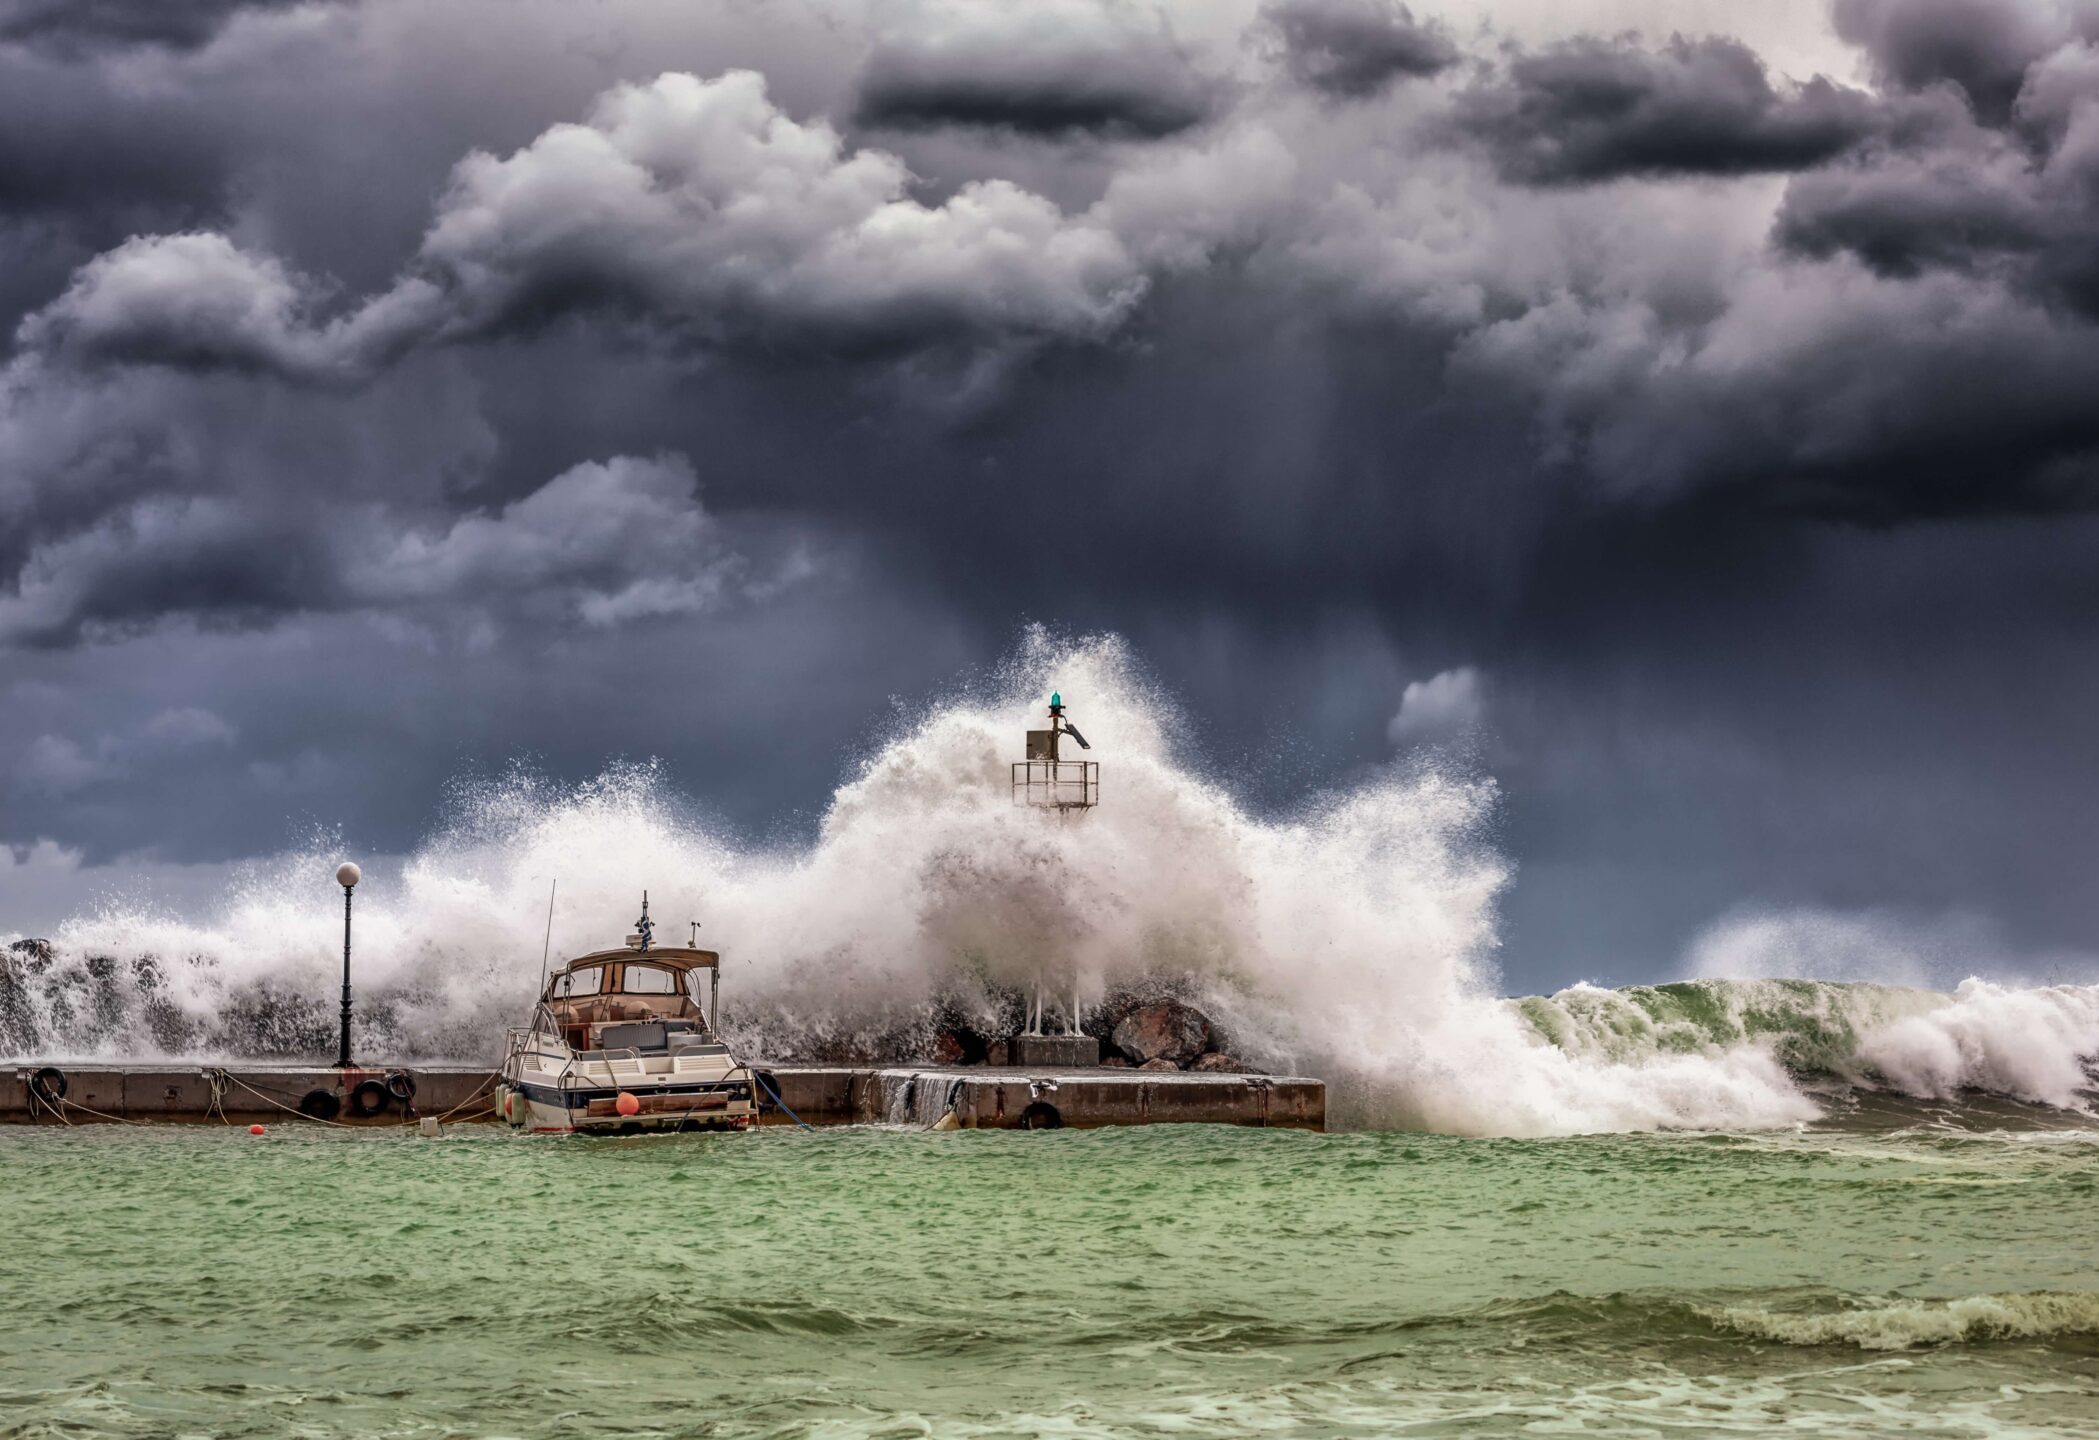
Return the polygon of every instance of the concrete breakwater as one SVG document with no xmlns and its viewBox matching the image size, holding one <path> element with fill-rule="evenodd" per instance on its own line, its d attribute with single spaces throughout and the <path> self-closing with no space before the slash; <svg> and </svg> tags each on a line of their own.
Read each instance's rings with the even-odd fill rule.
<svg viewBox="0 0 2099 1440">
<path fill-rule="evenodd" d="M 1167 1123 L 1204 1123 L 1324 1130 L 1325 1085 L 1314 1078 L 1204 1072 L 988 1067 L 865 1067 L 786 1065 L 756 1067 L 777 1093 L 779 1105 L 768 1100 L 761 1124 L 793 1124 L 783 1107 L 810 1125 L 888 1124 L 966 1128 L 1086 1128 Z M 417 1065 L 352 1069 L 272 1064 L 142 1064 L 21 1062 L 0 1075 L 0 1124 L 179 1123 L 310 1123 L 390 1125 L 432 1115 L 452 1122 L 492 1120 L 496 1074 L 486 1067 Z"/>
</svg>

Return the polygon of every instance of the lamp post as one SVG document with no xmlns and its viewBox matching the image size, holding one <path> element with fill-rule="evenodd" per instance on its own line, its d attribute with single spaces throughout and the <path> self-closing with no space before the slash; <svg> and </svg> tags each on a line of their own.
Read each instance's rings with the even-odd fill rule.
<svg viewBox="0 0 2099 1440">
<path fill-rule="evenodd" d="M 348 1069 L 351 1065 L 350 1042 L 352 1007 L 350 973 L 351 937 L 351 906 L 353 889 L 361 878 L 361 871 L 355 863 L 346 861 L 336 870 L 335 878 L 344 889 L 345 917 L 339 1056 L 336 1063 L 339 1068 Z"/>
</svg>

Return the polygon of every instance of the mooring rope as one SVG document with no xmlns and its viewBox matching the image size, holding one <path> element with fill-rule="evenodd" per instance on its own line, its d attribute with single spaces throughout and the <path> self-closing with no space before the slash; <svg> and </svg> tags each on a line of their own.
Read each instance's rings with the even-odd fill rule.
<svg viewBox="0 0 2099 1440">
<path fill-rule="evenodd" d="M 801 1119 L 784 1101 L 779 1094 L 765 1079 L 761 1072 L 754 1070 L 750 1072 L 756 1081 L 782 1110 L 798 1125 L 805 1130 L 813 1130 L 814 1128 Z"/>
<path fill-rule="evenodd" d="M 271 1106 L 302 1119 L 338 1128 L 360 1128 L 346 1123 L 313 1116 L 281 1102 L 248 1084 L 233 1073 L 221 1070 L 217 1073 L 232 1083 L 239 1086 Z"/>
<path fill-rule="evenodd" d="M 441 1123 L 450 1118 L 486 1092 L 500 1077 L 499 1073 L 492 1072 L 474 1091 L 449 1110 L 435 1118 Z M 496 1113 L 496 1108 L 492 1104 L 485 1109 L 492 1114 Z"/>
<path fill-rule="evenodd" d="M 230 1126 L 231 1122 L 224 1109 L 223 1102 L 228 1086 L 228 1074 L 222 1069 L 207 1066 L 200 1073 L 207 1082 L 210 1092 L 210 1104 L 206 1114 L 217 1116 L 223 1125 Z"/>
<path fill-rule="evenodd" d="M 146 1122 L 131 1119 L 101 1111 L 61 1097 L 58 1102 L 63 1119 L 63 1110 L 69 1107 L 98 1118 L 116 1123 L 130 1125 L 139 1125 Z"/>
</svg>

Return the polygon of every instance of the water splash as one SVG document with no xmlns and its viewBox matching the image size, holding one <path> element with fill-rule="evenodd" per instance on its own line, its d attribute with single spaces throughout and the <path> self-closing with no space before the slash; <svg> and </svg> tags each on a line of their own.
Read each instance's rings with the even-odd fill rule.
<svg viewBox="0 0 2099 1440">
<path fill-rule="evenodd" d="M 559 877 L 555 955 L 619 944 L 646 885 L 665 938 L 682 938 L 688 916 L 724 954 L 725 1028 L 747 1053 L 889 1060 L 925 1056 L 941 1019 L 1002 1029 L 1037 972 L 1077 973 L 1083 995 L 1166 986 L 1203 1004 L 1244 1060 L 1328 1077 L 1337 1121 L 1485 1133 L 1544 1134 L 1666 1127 L 1747 1128 L 1795 1124 L 1819 1113 L 1793 1076 L 1803 1065 L 1937 1090 L 1991 1081 L 2062 1104 L 2099 1034 L 2098 990 L 2040 1003 L 2001 996 L 1661 988 L 1504 1002 L 1495 995 L 1496 902 L 1511 872 L 1487 838 L 1497 790 L 1477 773 L 1422 764 L 1389 770 L 1281 820 L 1258 818 L 1183 761 L 1182 722 L 1113 637 L 1062 643 L 1036 631 L 1002 669 L 879 742 L 832 799 L 813 844 L 790 848 L 741 846 L 694 819 L 657 766 L 623 767 L 571 788 L 523 772 L 457 789 L 448 821 L 392 874 L 376 865 L 358 893 L 358 1048 L 386 1056 L 488 1058 L 536 991 L 548 884 Z M 0 1052 L 205 1055 L 324 1054 L 331 1048 L 342 933 L 331 851 L 318 847 L 253 868 L 204 922 L 113 903 L 61 926 L 51 956 L 14 955 L 0 972 Z M 1012 804 L 1007 768 L 1051 688 L 1069 697 L 1106 765 L 1101 808 L 1063 821 Z M 2049 1067 L 2020 1062 L 1991 1027 L 2025 1023 L 2034 1002 L 2056 1017 Z"/>
</svg>

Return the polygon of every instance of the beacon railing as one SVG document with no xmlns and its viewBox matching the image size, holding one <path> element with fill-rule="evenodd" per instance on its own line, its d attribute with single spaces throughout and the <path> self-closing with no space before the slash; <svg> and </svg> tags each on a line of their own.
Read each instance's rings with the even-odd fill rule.
<svg viewBox="0 0 2099 1440">
<path fill-rule="evenodd" d="M 1011 763 L 1014 803 L 1044 808 L 1063 809 L 1091 808 L 1099 803 L 1099 763 L 1090 761 L 1029 760 Z"/>
</svg>

